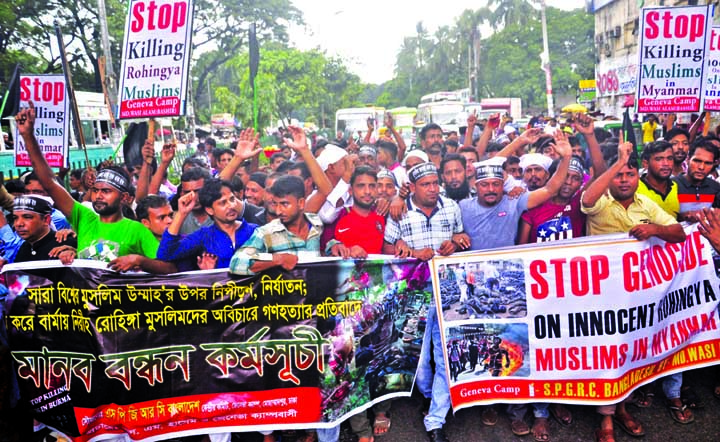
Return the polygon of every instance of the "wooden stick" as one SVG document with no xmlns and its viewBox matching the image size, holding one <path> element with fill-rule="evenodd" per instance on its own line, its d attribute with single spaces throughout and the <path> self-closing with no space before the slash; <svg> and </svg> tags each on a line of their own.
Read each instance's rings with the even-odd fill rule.
<svg viewBox="0 0 720 442">
<path fill-rule="evenodd" d="M 154 151 L 155 134 L 155 130 L 156 122 L 154 118 L 150 118 L 148 122 L 148 136 L 147 141 L 151 142 L 153 145 L 153 149 Z M 145 159 L 146 163 L 151 164 L 152 162 L 152 158 L 148 159 L 147 158 Z"/>
</svg>

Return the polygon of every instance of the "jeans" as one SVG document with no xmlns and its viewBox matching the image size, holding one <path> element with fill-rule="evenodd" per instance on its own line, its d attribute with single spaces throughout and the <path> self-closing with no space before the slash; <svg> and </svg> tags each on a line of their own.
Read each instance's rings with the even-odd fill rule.
<svg viewBox="0 0 720 442">
<path fill-rule="evenodd" d="M 340 430 L 340 425 L 331 428 L 321 429 L 317 429 L 318 442 L 336 442 L 339 440 Z"/>
<path fill-rule="evenodd" d="M 523 420 L 528 408 L 528 404 L 508 404 L 507 411 L 512 421 Z M 532 403 L 534 418 L 549 418 L 549 403 Z"/>
<path fill-rule="evenodd" d="M 425 333 L 416 378 L 416 384 L 424 397 L 432 399 L 428 415 L 424 419 L 425 426 L 427 431 L 442 428 L 445 423 L 445 418 L 450 408 L 450 396 L 441 336 L 435 303 L 433 302 L 429 308 Z M 434 375 L 430 362 L 434 357 L 435 369 Z"/>
<path fill-rule="evenodd" d="M 682 377 L 682 373 L 677 373 L 664 377 L 662 381 L 662 388 L 664 393 L 668 399 L 675 399 L 681 397 L 681 390 L 683 378 Z"/>
</svg>

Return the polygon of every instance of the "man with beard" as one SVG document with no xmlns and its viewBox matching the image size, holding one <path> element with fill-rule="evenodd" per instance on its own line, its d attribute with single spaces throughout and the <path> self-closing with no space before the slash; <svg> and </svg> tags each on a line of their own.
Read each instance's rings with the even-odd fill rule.
<svg viewBox="0 0 720 442">
<path fill-rule="evenodd" d="M 626 232 L 631 236 L 641 241 L 652 237 L 656 237 L 671 243 L 683 242 L 686 237 L 684 230 L 677 221 L 646 196 L 637 193 L 639 179 L 636 160 L 631 156 L 633 145 L 628 142 L 622 142 L 618 147 L 618 159 L 586 189 L 582 196 L 582 210 L 587 216 L 587 229 L 589 235 Z M 596 432 L 596 440 L 613 440 L 613 417 L 630 435 L 638 437 L 644 435 L 642 424 L 629 414 L 624 402 L 598 407 L 598 413 L 603 416 L 600 427 Z"/>
<path fill-rule="evenodd" d="M 444 186 L 445 196 L 457 202 L 458 202 L 476 193 L 471 191 L 466 175 L 466 158 L 458 154 L 449 154 L 445 156 L 440 164 L 441 175 Z"/>
<path fill-rule="evenodd" d="M 690 146 L 690 135 L 688 131 L 679 127 L 675 127 L 667 132 L 664 137 L 672 146 L 673 152 L 673 167 L 672 176 L 676 177 L 682 175 L 687 169 L 686 159 L 687 159 Z"/>
<path fill-rule="evenodd" d="M 678 184 L 670 178 L 673 170 L 673 147 L 670 143 L 660 140 L 661 141 L 651 142 L 644 146 L 642 154 L 642 165 L 646 172 L 640 179 L 637 192 L 648 197 L 674 218 L 677 218 L 680 212 L 678 192 Z"/>
<path fill-rule="evenodd" d="M 678 186 L 678 194 L 680 213 L 678 219 L 691 222 L 697 222 L 702 213 L 702 208 L 720 207 L 720 184 L 708 176 L 714 167 L 720 153 L 712 140 L 702 139 L 694 143 L 690 151 L 687 173 L 673 178 Z"/>
<path fill-rule="evenodd" d="M 560 130 L 556 135 L 557 139 L 556 148 L 561 157 L 557 171 L 545 185 L 530 192 L 525 192 L 516 199 L 511 199 L 503 193 L 503 184 L 504 174 L 501 166 L 492 160 L 487 160 L 476 165 L 477 174 L 476 181 L 477 198 L 467 199 L 460 202 L 464 226 L 471 239 L 471 250 L 479 250 L 510 246 L 514 245 L 520 216 L 524 211 L 537 207 L 555 195 L 565 181 L 571 157 L 571 148 L 564 134 Z"/>
<path fill-rule="evenodd" d="M 548 172 L 549 167 L 552 163 L 553 159 L 547 156 L 537 153 L 524 154 L 520 159 L 520 167 L 522 170 L 522 179 L 529 191 L 534 191 L 544 186 L 548 180 L 550 175 Z"/>
<path fill-rule="evenodd" d="M 115 167 L 107 168 L 99 172 L 91 190 L 93 211 L 74 200 L 67 190 L 56 182 L 52 171 L 39 147 L 34 131 L 35 113 L 34 106 L 31 101 L 28 109 L 21 110 L 16 116 L 17 127 L 24 140 L 34 169 L 42 186 L 54 201 L 56 206 L 67 218 L 73 228 L 78 234 L 78 257 L 109 261 L 112 270 L 125 271 L 136 268 L 155 273 L 167 272 L 167 264 L 154 259 L 157 251 L 158 241 L 148 229 L 140 223 L 123 217 L 121 209 L 123 198 L 127 198 L 130 182 L 130 178 L 124 169 Z"/>
<path fill-rule="evenodd" d="M 231 189 L 229 182 L 216 179 L 209 179 L 199 192 L 199 201 L 203 208 L 213 220 L 213 225 L 202 228 L 184 237 L 179 236 L 180 225 L 193 209 L 195 198 L 194 193 L 189 193 L 180 198 L 178 202 L 178 212 L 167 229 L 163 234 L 158 253 L 158 259 L 175 262 L 190 260 L 197 263 L 197 268 L 205 269 L 228 267 L 233 254 L 236 248 L 245 243 L 257 227 L 257 225 L 248 223 L 242 219 L 238 220 L 240 207 L 240 201 L 236 199 Z"/>
</svg>

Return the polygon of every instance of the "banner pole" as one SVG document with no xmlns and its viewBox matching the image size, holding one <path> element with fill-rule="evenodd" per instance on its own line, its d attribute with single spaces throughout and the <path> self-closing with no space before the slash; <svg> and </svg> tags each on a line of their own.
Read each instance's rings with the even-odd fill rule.
<svg viewBox="0 0 720 442">
<path fill-rule="evenodd" d="M 65 77 L 66 87 L 71 105 L 71 110 L 73 115 L 75 134 L 79 145 L 83 150 L 86 162 L 86 167 L 89 171 L 91 167 L 87 151 L 85 139 L 82 130 L 77 103 L 72 82 L 72 77 L 69 66 L 67 62 L 66 52 L 62 33 L 58 21 L 54 20 L 54 26 L 59 48 L 63 71 Z M 69 164 L 69 155 L 65 162 Z"/>
</svg>

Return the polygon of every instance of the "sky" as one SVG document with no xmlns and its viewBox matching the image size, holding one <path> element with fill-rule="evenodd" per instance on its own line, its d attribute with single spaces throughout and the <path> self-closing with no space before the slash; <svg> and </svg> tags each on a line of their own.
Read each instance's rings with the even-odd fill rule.
<svg viewBox="0 0 720 442">
<path fill-rule="evenodd" d="M 291 0 L 294 5 L 303 12 L 305 26 L 290 26 L 290 43 L 301 50 L 306 50 L 319 47 L 330 55 L 337 55 L 345 60 L 351 72 L 357 74 L 364 82 L 379 84 L 392 79 L 396 57 L 405 36 L 414 35 L 417 23 L 421 20 L 431 35 L 440 26 L 453 24 L 456 18 L 466 9 L 478 9 L 485 5 L 486 1 L 470 0 L 411 1 L 405 0 Z M 584 0 L 547 0 L 547 5 L 566 10 L 584 7 Z M 489 31 L 483 31 L 483 39 L 489 35 Z"/>
</svg>

